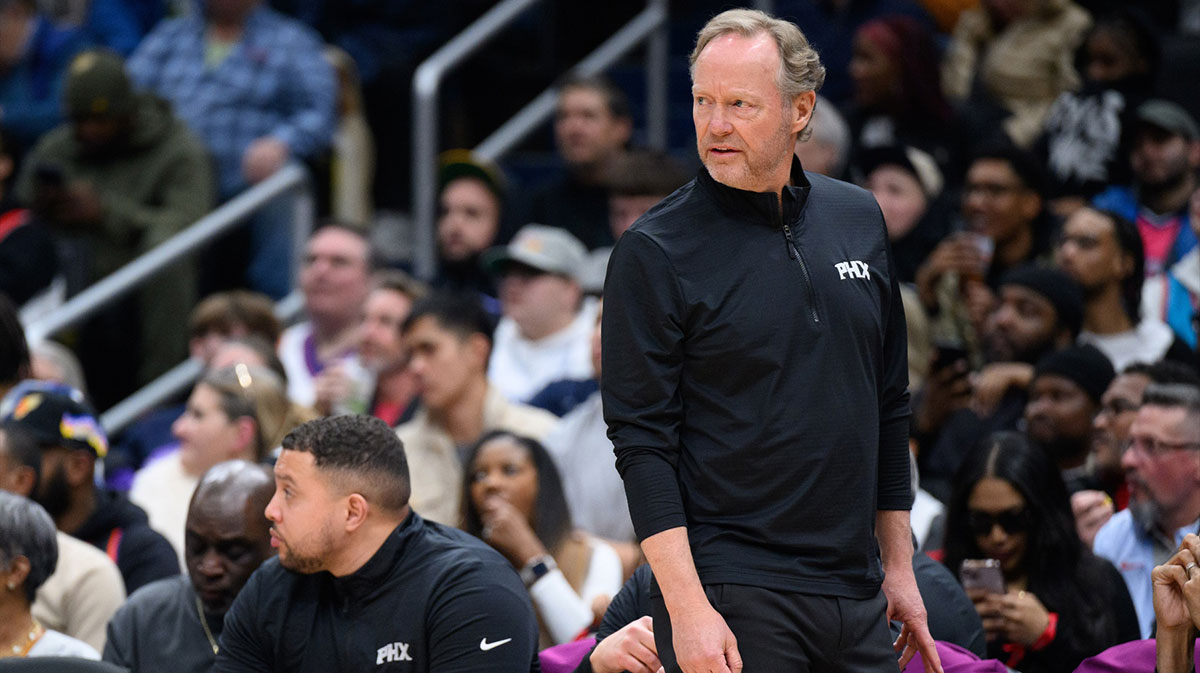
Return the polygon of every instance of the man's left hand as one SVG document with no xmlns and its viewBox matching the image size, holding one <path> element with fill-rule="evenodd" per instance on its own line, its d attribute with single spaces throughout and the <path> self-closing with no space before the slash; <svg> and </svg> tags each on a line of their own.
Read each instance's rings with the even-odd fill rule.
<svg viewBox="0 0 1200 673">
<path fill-rule="evenodd" d="M 246 150 L 242 159 L 242 168 L 244 176 L 250 184 L 257 184 L 271 175 L 285 164 L 288 159 L 290 152 L 288 147 L 284 142 L 269 136 L 256 139 Z"/>
<path fill-rule="evenodd" d="M 917 652 L 921 653 L 926 673 L 944 673 L 934 640 L 928 629 L 926 610 L 910 566 L 906 569 L 886 571 L 883 589 L 888 601 L 887 619 L 900 621 L 902 625 L 900 634 L 893 646 L 901 654 L 898 668 L 903 669 Z"/>
</svg>

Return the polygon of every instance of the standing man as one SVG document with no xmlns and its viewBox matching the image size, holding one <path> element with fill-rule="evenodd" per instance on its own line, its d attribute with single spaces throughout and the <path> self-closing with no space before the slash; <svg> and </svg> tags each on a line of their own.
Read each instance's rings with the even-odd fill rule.
<svg viewBox="0 0 1200 673">
<path fill-rule="evenodd" d="M 653 614 L 659 656 L 668 672 L 803 671 L 894 671 L 920 649 L 928 672 L 941 670 L 913 573 L 907 440 L 909 417 L 904 319 L 880 210 L 867 192 L 816 174 L 807 175 L 791 157 L 796 139 L 805 131 L 825 69 L 797 26 L 756 11 L 732 10 L 716 16 L 701 31 L 691 58 L 697 143 L 705 171 L 634 224 L 614 248 L 605 295 L 602 396 L 638 539 L 654 571 Z M 891 645 L 884 613 L 904 624 L 895 652 Z"/>
</svg>

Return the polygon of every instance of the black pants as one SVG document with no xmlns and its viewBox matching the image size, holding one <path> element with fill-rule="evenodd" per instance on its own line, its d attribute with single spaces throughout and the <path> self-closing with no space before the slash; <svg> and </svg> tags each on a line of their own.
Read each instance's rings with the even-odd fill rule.
<svg viewBox="0 0 1200 673">
<path fill-rule="evenodd" d="M 886 619 L 886 598 L 881 590 L 874 598 L 864 600 L 781 592 L 743 585 L 706 585 L 705 591 L 711 604 L 723 617 L 736 638 L 745 673 L 871 672 L 876 673 L 897 673 L 898 667 Z M 652 615 L 659 657 L 667 673 L 680 672 L 673 649 L 671 624 L 661 595 L 656 586 L 651 589 Z"/>
</svg>

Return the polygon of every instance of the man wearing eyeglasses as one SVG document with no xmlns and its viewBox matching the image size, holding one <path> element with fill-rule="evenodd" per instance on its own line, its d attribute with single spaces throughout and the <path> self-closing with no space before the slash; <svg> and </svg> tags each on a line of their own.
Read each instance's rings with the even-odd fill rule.
<svg viewBox="0 0 1200 673">
<path fill-rule="evenodd" d="M 1129 507 L 1114 516 L 1096 535 L 1094 550 L 1097 555 L 1109 559 L 1122 573 L 1136 608 L 1143 638 L 1148 637 L 1154 622 L 1151 576 L 1152 569 L 1168 560 L 1186 535 L 1200 530 L 1200 387 L 1187 384 L 1152 384 L 1147 387 L 1124 448 L 1122 460 L 1129 486 Z"/>
</svg>

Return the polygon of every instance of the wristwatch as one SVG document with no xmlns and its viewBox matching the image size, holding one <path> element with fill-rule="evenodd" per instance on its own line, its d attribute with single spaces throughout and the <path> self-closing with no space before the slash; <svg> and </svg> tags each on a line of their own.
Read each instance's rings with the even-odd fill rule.
<svg viewBox="0 0 1200 673">
<path fill-rule="evenodd" d="M 557 565 L 553 557 L 548 554 L 542 554 L 529 560 L 520 571 L 520 576 L 527 588 L 531 586 L 543 577 L 553 570 L 557 569 Z"/>
</svg>

